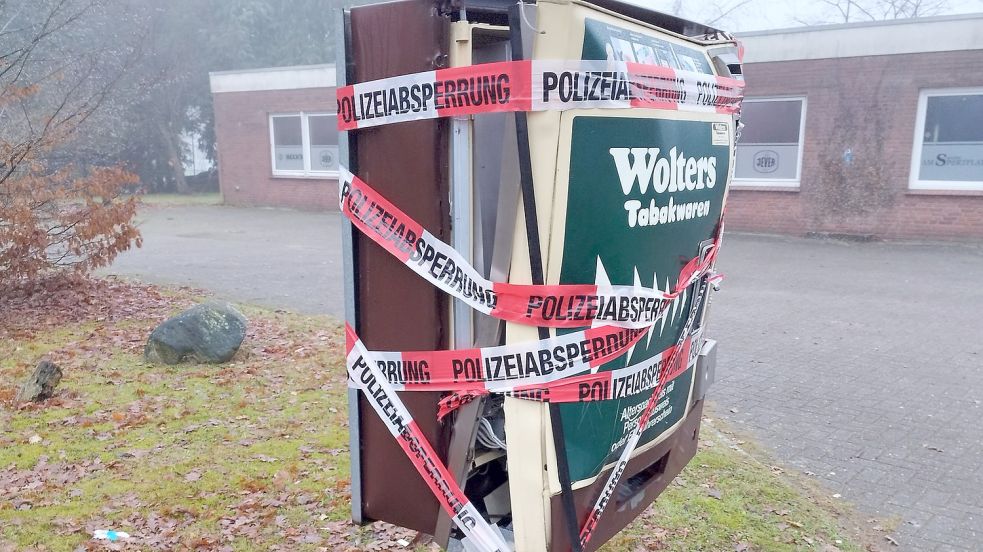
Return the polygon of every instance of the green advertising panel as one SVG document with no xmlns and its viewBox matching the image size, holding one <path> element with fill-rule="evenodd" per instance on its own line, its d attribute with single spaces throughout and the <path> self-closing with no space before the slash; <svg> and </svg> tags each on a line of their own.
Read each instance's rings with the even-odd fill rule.
<svg viewBox="0 0 983 552">
<path fill-rule="evenodd" d="M 633 284 L 672 290 L 683 264 L 700 253 L 700 243 L 714 237 L 725 195 L 728 171 L 730 124 L 722 122 L 676 120 L 646 117 L 611 117 L 575 116 L 572 125 L 570 167 L 560 284 L 592 283 Z M 561 405 L 561 416 L 567 443 L 567 454 L 572 481 L 590 479 L 616 458 L 651 391 L 644 391 L 626 399 Z M 602 367 L 602 371 L 615 369 L 651 358 L 675 343 L 693 298 L 692 287 L 684 297 L 676 301 L 663 319 L 641 340 L 631 353 Z M 667 404 L 652 415 L 656 422 L 644 433 L 640 446 L 655 439 L 685 416 L 693 374 L 692 367 L 666 387 Z"/>
</svg>

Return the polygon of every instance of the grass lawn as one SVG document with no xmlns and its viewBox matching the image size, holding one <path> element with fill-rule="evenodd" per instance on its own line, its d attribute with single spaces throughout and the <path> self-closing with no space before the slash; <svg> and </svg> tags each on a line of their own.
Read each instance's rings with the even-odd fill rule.
<svg viewBox="0 0 983 552">
<path fill-rule="evenodd" d="M 242 307 L 250 322 L 249 335 L 233 362 L 222 366 L 196 365 L 165 367 L 148 365 L 141 356 L 144 338 L 157 323 L 201 298 L 192 290 L 159 288 L 108 280 L 91 283 L 77 290 L 0 299 L 0 550 L 148 549 L 249 550 L 401 550 L 416 534 L 382 523 L 360 528 L 349 524 L 349 463 L 341 325 L 332 319 Z M 826 493 L 787 476 L 709 418 L 704 425 L 700 453 L 666 493 L 627 530 L 603 548 L 607 551 L 649 550 L 710 551 L 775 550 L 864 550 L 881 537 L 854 520 L 848 507 L 820 497 Z M 40 405 L 13 406 L 15 390 L 42 356 L 57 362 L 66 372 L 56 397 Z M 129 532 L 131 538 L 112 544 L 91 539 L 97 528 Z"/>
</svg>

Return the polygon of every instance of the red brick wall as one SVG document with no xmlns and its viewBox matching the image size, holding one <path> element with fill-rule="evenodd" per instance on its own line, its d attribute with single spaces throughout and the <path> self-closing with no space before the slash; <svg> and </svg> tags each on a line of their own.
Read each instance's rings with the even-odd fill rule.
<svg viewBox="0 0 983 552">
<path fill-rule="evenodd" d="M 929 192 L 908 190 L 911 157 L 920 89 L 983 86 L 983 73 L 972 68 L 983 67 L 983 50 L 746 64 L 747 97 L 778 96 L 807 96 L 807 100 L 801 180 L 799 191 L 768 191 L 732 188 L 728 202 L 728 230 L 799 234 L 819 232 L 865 235 L 886 238 L 983 239 L 983 192 Z M 842 153 L 849 147 L 855 159 L 849 167 L 842 163 Z"/>
<path fill-rule="evenodd" d="M 226 204 L 241 206 L 273 206 L 312 210 L 337 210 L 337 179 L 273 177 L 272 170 L 269 119 L 269 114 L 291 112 L 332 112 L 337 108 L 334 88 L 310 88 L 306 89 L 242 92 L 214 93 L 215 128 L 218 151 L 220 187 Z"/>
</svg>

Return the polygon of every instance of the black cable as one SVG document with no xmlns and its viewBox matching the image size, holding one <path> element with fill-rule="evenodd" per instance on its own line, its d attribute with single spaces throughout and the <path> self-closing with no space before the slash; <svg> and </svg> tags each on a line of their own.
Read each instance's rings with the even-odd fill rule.
<svg viewBox="0 0 983 552">
<path fill-rule="evenodd" d="M 528 129 L 527 116 L 526 112 L 516 112 L 515 117 L 518 147 L 520 183 L 530 262 L 530 276 L 533 284 L 541 285 L 545 282 L 532 173 L 531 156 Z M 567 459 L 565 441 L 559 407 L 556 403 L 549 403 L 549 409 L 557 468 L 566 525 L 571 543 L 571 549 L 575 552 L 582 552 L 579 536 L 579 528 L 573 496 Z M 513 61 L 522 60 L 524 56 L 522 33 L 523 15 L 520 10 L 524 7 L 521 2 L 512 6 L 509 12 L 510 35 Z M 549 330 L 544 327 L 538 327 L 540 340 L 549 338 Z"/>
</svg>

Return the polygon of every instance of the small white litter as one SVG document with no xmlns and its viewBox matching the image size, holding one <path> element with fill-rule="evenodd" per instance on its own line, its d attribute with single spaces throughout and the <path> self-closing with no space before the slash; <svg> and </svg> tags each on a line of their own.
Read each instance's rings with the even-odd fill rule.
<svg viewBox="0 0 983 552">
<path fill-rule="evenodd" d="M 103 540 L 116 541 L 122 539 L 127 539 L 131 536 L 128 533 L 120 531 L 108 530 L 100 529 L 94 531 L 93 538 Z"/>
</svg>

